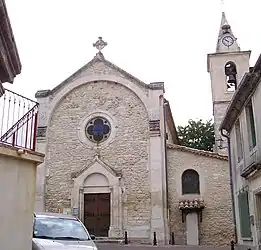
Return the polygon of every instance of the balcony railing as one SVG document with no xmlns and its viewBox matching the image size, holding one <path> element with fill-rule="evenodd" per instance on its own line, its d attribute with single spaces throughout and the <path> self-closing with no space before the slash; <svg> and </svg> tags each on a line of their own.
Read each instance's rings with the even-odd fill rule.
<svg viewBox="0 0 261 250">
<path fill-rule="evenodd" d="M 36 135 L 38 112 L 38 103 L 30 99 L 16 93 L 10 90 L 5 89 L 5 93 L 0 99 L 0 118 L 1 116 L 0 125 L 0 143 L 10 145 L 14 147 L 35 151 L 36 139 Z"/>
</svg>

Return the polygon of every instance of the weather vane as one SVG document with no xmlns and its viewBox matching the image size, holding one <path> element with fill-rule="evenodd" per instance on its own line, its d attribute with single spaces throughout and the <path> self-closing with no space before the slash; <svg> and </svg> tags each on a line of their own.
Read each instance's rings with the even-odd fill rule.
<svg viewBox="0 0 261 250">
<path fill-rule="evenodd" d="M 98 39 L 94 44 L 93 42 L 93 47 L 95 47 L 100 53 L 102 49 L 106 46 L 107 46 L 107 42 L 106 42 L 101 38 L 103 37 L 98 37 Z"/>
</svg>

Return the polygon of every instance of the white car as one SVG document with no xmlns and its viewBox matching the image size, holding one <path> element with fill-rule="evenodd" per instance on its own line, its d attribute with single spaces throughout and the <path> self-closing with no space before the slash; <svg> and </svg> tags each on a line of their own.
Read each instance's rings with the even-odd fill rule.
<svg viewBox="0 0 261 250">
<path fill-rule="evenodd" d="M 93 241 L 95 238 L 95 236 L 89 234 L 87 230 L 80 220 L 76 217 L 69 215 L 60 214 L 56 213 L 34 213 L 34 224 L 33 235 L 32 250 L 75 250 L 79 249 L 86 250 L 97 250 L 97 247 Z"/>
</svg>

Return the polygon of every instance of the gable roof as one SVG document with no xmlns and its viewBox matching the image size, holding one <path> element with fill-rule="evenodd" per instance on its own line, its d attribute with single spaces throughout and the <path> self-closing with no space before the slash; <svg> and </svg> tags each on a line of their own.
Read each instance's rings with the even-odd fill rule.
<svg viewBox="0 0 261 250">
<path fill-rule="evenodd" d="M 104 55 L 100 52 L 98 52 L 94 58 L 89 62 L 66 79 L 54 88 L 51 90 L 42 90 L 38 91 L 35 95 L 36 98 L 41 97 L 45 97 L 53 94 L 59 90 L 65 85 L 73 80 L 84 71 L 96 63 L 101 62 L 102 62 L 107 66 L 119 72 L 125 77 L 131 81 L 137 83 L 144 88 L 153 89 L 163 89 L 164 91 L 164 83 L 162 82 L 153 83 L 147 84 L 132 75 L 114 64 L 109 61 L 105 59 Z"/>
<path fill-rule="evenodd" d="M 223 119 L 219 128 L 220 130 L 224 129 L 228 132 L 230 132 L 236 120 L 242 111 L 242 110 L 246 103 L 249 99 L 254 93 L 260 82 L 261 76 L 261 53 L 254 67 L 249 72 L 245 74 L 233 96 L 231 101 L 228 107 L 226 114 Z"/>
<path fill-rule="evenodd" d="M 167 144 L 167 148 L 170 149 L 174 149 L 179 150 L 181 151 L 190 153 L 203 156 L 210 157 L 218 159 L 227 161 L 228 160 L 228 156 L 211 152 L 209 151 L 200 150 L 184 146 L 173 144 Z"/>
</svg>

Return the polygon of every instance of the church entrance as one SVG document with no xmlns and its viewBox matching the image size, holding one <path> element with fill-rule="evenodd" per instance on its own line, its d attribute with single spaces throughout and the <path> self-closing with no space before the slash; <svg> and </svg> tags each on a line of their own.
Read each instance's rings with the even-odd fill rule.
<svg viewBox="0 0 261 250">
<path fill-rule="evenodd" d="M 108 233 L 110 225 L 110 193 L 94 193 L 90 194 L 84 194 L 84 224 L 85 226 L 88 230 L 90 234 L 94 234 L 97 237 L 108 237 Z"/>
</svg>

